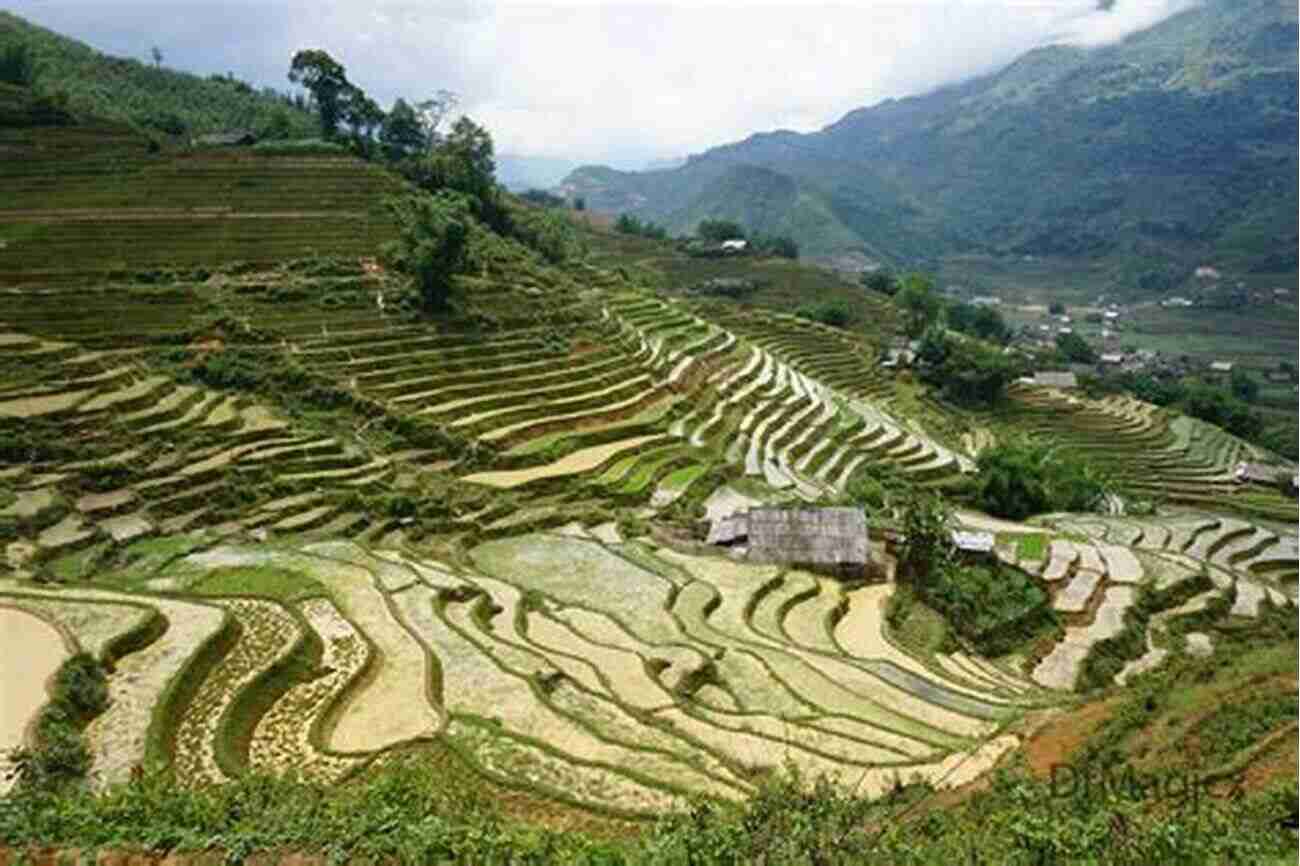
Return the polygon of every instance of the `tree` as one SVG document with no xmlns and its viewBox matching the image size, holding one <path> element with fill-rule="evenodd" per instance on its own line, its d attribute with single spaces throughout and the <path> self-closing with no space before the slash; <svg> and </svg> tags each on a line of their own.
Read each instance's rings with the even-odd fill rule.
<svg viewBox="0 0 1300 866">
<path fill-rule="evenodd" d="M 574 198 L 573 206 L 574 210 L 581 212 L 586 210 L 586 202 L 585 197 L 579 196 Z"/>
<path fill-rule="evenodd" d="M 156 68 L 160 68 L 164 56 L 162 51 L 159 46 L 155 45 L 151 49 L 150 54 Z"/>
<path fill-rule="evenodd" d="M 433 97 L 420 102 L 415 106 L 424 136 L 424 148 L 431 151 L 437 144 L 439 139 L 439 128 L 442 122 L 454 109 L 459 101 L 457 95 L 451 91 L 443 89 L 438 91 Z"/>
<path fill-rule="evenodd" d="M 909 337 L 920 337 L 930 325 L 936 321 L 942 309 L 942 301 L 934 289 L 932 280 L 928 275 L 914 272 L 902 278 L 896 300 L 905 313 L 905 331 Z"/>
<path fill-rule="evenodd" d="M 7 46 L 0 54 L 0 81 L 22 87 L 27 87 L 33 85 L 35 78 L 35 67 L 31 49 L 27 43 L 17 43 Z"/>
<path fill-rule="evenodd" d="M 921 582 L 933 572 L 942 568 L 953 557 L 952 536 L 952 512 L 941 496 L 929 491 L 915 491 L 902 503 L 900 527 L 902 537 L 897 567 L 899 574 Z"/>
<path fill-rule="evenodd" d="M 350 128 L 354 138 L 361 142 L 368 142 L 372 140 L 375 130 L 381 127 L 385 117 L 384 113 L 377 103 L 358 88 L 349 85 L 340 101 L 340 117 Z"/>
<path fill-rule="evenodd" d="M 1048 308 L 1049 313 L 1053 315 L 1064 315 L 1066 311 L 1065 305 L 1060 302 L 1052 302 Z"/>
<path fill-rule="evenodd" d="M 717 242 L 734 239 L 742 239 L 746 237 L 744 229 L 736 222 L 724 220 L 713 220 L 705 219 L 698 224 L 696 235 L 702 239 Z"/>
<path fill-rule="evenodd" d="M 395 269 L 414 276 L 426 308 L 432 311 L 446 308 L 451 286 L 451 278 L 463 262 L 472 219 L 463 197 L 448 192 L 435 195 L 418 193 L 391 199 L 386 203 L 398 224 L 400 238 L 384 247 L 385 258 Z"/>
<path fill-rule="evenodd" d="M 1077 334 L 1071 333 L 1058 333 L 1055 339 L 1058 351 L 1070 362 L 1087 364 L 1096 362 L 1096 354 L 1090 344 Z"/>
<path fill-rule="evenodd" d="M 1082 458 L 1066 450 L 1031 439 L 1001 442 L 980 452 L 976 462 L 977 472 L 972 484 L 977 504 L 991 515 L 1017 520 L 1048 511 L 1091 511 L 1102 505 L 1111 489 L 1111 483 L 1103 474 Z"/>
<path fill-rule="evenodd" d="M 385 118 L 379 136 L 389 158 L 395 159 L 421 152 L 427 147 L 427 139 L 422 121 L 416 110 L 403 99 L 398 98 Z"/>
<path fill-rule="evenodd" d="M 274 141 L 289 139 L 292 134 L 292 123 L 287 110 L 283 107 L 278 107 L 272 114 L 270 118 L 258 134 L 260 139 Z"/>
<path fill-rule="evenodd" d="M 1230 384 L 1232 393 L 1239 399 L 1247 403 L 1252 403 L 1257 399 L 1259 390 L 1259 383 L 1244 370 L 1237 368 L 1232 371 Z"/>
<path fill-rule="evenodd" d="M 342 110 L 341 101 L 351 87 L 346 76 L 345 68 L 324 51 L 317 49 L 299 50 L 292 59 L 288 79 L 295 84 L 301 83 L 312 95 L 316 104 L 323 137 L 328 139 L 335 137 Z"/>
<path fill-rule="evenodd" d="M 826 301 L 816 304 L 803 304 L 796 308 L 795 314 L 800 317 L 842 329 L 852 321 L 852 314 L 847 304 L 842 301 Z"/>
<path fill-rule="evenodd" d="M 1002 402 L 1006 387 L 1020 372 L 1020 362 L 995 349 L 969 339 L 960 339 L 949 336 L 942 326 L 936 323 L 925 331 L 917 358 L 917 369 L 920 380 L 940 390 L 946 399 L 959 405 L 976 408 L 993 408 Z"/>
<path fill-rule="evenodd" d="M 893 274 L 884 268 L 879 268 L 875 270 L 863 272 L 861 279 L 864 286 L 869 290 L 892 296 L 898 291 L 898 285 Z"/>
</svg>

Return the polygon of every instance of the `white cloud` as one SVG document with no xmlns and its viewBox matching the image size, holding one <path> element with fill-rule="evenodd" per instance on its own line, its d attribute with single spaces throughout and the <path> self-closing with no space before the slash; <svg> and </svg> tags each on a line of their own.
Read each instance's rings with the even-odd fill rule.
<svg viewBox="0 0 1300 866">
<path fill-rule="evenodd" d="M 1097 11 L 1096 0 L 865 0 L 847 5 L 735 2 L 633 4 L 629 2 L 441 0 L 436 5 L 412 0 L 322 0 L 316 3 L 197 0 L 15 0 L 14 11 L 111 52 L 143 57 L 154 42 L 163 46 L 168 63 L 205 73 L 231 70 L 260 84 L 284 87 L 289 57 L 300 47 L 324 47 L 346 65 L 351 77 L 384 103 L 399 95 L 420 99 L 444 87 L 460 93 L 462 109 L 491 129 L 499 151 L 635 164 L 650 158 L 682 155 L 773 128 L 814 131 L 857 107 L 922 91 L 1005 64 L 1024 51 L 1053 41 L 1092 46 L 1121 38 L 1190 5 L 1188 0 L 1118 0 L 1110 12 Z"/>
</svg>

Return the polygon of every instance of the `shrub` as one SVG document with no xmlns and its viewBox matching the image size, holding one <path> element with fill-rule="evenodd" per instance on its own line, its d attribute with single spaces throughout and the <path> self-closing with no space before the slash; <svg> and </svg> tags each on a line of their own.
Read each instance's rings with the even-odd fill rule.
<svg viewBox="0 0 1300 866">
<path fill-rule="evenodd" d="M 853 316 L 847 304 L 842 301 L 828 301 L 823 303 L 801 305 L 795 310 L 795 314 L 800 317 L 835 327 L 844 328 L 852 321 Z"/>
<path fill-rule="evenodd" d="M 981 452 L 977 459 L 977 473 L 972 482 L 976 503 L 990 514 L 1017 520 L 1048 511 L 1092 511 L 1103 505 L 1106 497 L 1113 489 L 1112 482 L 1084 459 L 1067 450 L 1029 439 L 1003 442 Z"/>
</svg>

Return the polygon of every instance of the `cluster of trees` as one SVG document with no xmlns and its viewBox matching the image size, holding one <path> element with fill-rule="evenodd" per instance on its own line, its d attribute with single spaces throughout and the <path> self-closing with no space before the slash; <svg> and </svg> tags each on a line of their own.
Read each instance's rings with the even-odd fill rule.
<svg viewBox="0 0 1300 866">
<path fill-rule="evenodd" d="M 615 230 L 620 233 L 657 240 L 662 240 L 668 237 L 666 228 L 647 220 L 643 221 L 633 215 L 625 213 L 619 216 L 615 223 Z"/>
<path fill-rule="evenodd" d="M 799 248 L 797 242 L 788 236 L 766 235 L 748 232 L 742 225 L 735 221 L 718 219 L 705 219 L 698 224 L 695 233 L 697 238 L 708 243 L 719 244 L 727 240 L 745 240 L 752 251 L 761 254 L 793 259 L 799 259 Z"/>
<path fill-rule="evenodd" d="M 87 116 L 129 124 L 151 133 L 158 132 L 173 136 L 229 129 L 251 129 L 263 138 L 302 138 L 312 135 L 315 126 L 313 110 L 303 94 L 282 93 L 272 88 L 257 89 L 229 74 L 203 77 L 162 67 L 161 49 L 150 62 L 106 56 L 80 43 L 10 16 L 0 23 L 0 81 L 27 89 L 35 115 Z M 40 118 L 19 118 L 13 122 L 34 122 Z"/>
<path fill-rule="evenodd" d="M 840 328 L 846 327 L 852 320 L 853 316 L 848 304 L 840 299 L 813 304 L 801 304 L 794 310 L 797 316 L 813 321 Z"/>
<path fill-rule="evenodd" d="M 7 46 L 0 51 L 0 82 L 23 87 L 30 87 L 35 81 L 36 70 L 34 61 L 30 47 L 24 42 Z"/>
<path fill-rule="evenodd" d="M 1068 450 L 1033 439 L 1026 438 L 1001 443 L 982 451 L 976 461 L 977 473 L 969 483 L 969 493 L 981 509 L 997 516 L 1015 520 L 1022 520 L 1035 514 L 1054 511 L 1093 511 L 1103 507 L 1109 495 L 1116 492 L 1116 485 L 1110 478 L 1082 457 Z"/>
<path fill-rule="evenodd" d="M 1066 362 L 1070 363 L 1091 364 L 1097 362 L 1097 354 L 1091 345 L 1079 335 L 1072 332 L 1070 333 L 1058 333 L 1055 338 L 1057 351 Z"/>
<path fill-rule="evenodd" d="M 385 112 L 357 85 L 348 79 L 345 67 L 325 51 L 318 49 L 305 49 L 297 52 L 291 60 L 288 76 L 290 82 L 303 86 L 309 92 L 318 119 L 321 137 L 330 141 L 339 136 L 341 126 L 346 127 L 357 149 L 369 156 L 376 142 L 388 159 L 397 160 L 433 150 L 439 142 L 439 125 L 457 104 L 455 94 L 440 90 L 435 96 L 412 105 L 402 98 L 397 99 L 389 111 Z"/>
<path fill-rule="evenodd" d="M 916 369 L 919 378 L 941 393 L 950 402 L 972 408 L 992 408 L 1004 399 L 1006 386 L 1024 372 L 1023 361 L 986 344 L 953 334 L 936 321 L 924 334 L 917 354 Z"/>
</svg>

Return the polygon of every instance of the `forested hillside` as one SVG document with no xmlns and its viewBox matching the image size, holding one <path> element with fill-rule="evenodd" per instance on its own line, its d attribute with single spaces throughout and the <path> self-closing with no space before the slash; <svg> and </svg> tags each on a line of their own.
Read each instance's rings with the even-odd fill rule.
<svg viewBox="0 0 1300 866">
<path fill-rule="evenodd" d="M 705 152 L 678 169 L 635 174 L 588 166 L 571 174 L 565 185 L 597 210 L 634 212 L 682 231 L 705 217 L 734 219 L 761 232 L 791 233 L 809 255 L 827 257 L 852 252 L 889 263 L 931 263 L 951 253 L 1102 259 L 1133 285 L 1146 290 L 1169 288 L 1203 260 L 1254 273 L 1284 273 L 1296 266 L 1296 12 L 1293 5 L 1264 0 L 1211 0 L 1118 44 L 1090 50 L 1059 45 L 1034 51 L 992 75 L 920 96 L 856 110 L 817 133 L 769 132 Z"/>
<path fill-rule="evenodd" d="M 0 56 L 7 61 L 0 65 L 0 82 L 32 87 L 38 94 L 78 115 L 121 122 L 157 132 L 178 135 L 233 129 L 253 130 L 265 137 L 292 138 L 314 136 L 319 125 L 305 101 L 271 89 L 257 90 L 245 82 L 218 74 L 205 77 L 166 68 L 164 56 L 155 64 L 103 54 L 78 41 L 31 24 L 16 15 L 0 10 Z"/>
</svg>

